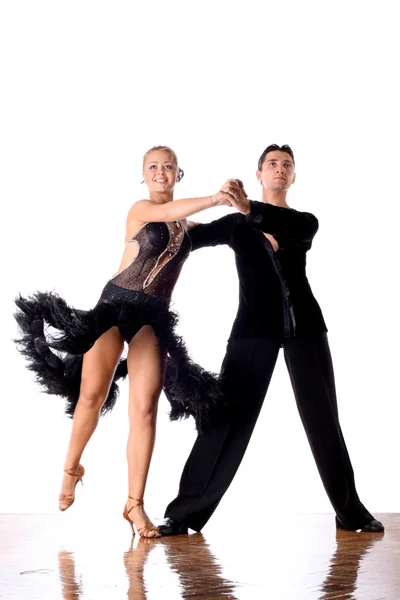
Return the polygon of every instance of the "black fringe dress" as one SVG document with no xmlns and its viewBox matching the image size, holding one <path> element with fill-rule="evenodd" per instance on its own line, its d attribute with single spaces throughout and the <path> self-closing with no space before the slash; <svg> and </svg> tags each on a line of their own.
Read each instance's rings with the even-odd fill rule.
<svg viewBox="0 0 400 600">
<path fill-rule="evenodd" d="M 222 404 L 221 381 L 214 375 L 204 370 L 190 359 L 183 340 L 176 334 L 177 316 L 169 307 L 171 295 L 183 265 L 191 250 L 190 238 L 182 222 L 177 222 L 179 228 L 176 234 L 166 222 L 152 222 L 147 224 L 128 241 L 137 243 L 137 255 L 129 265 L 108 281 L 96 306 L 89 311 L 71 308 L 58 294 L 37 292 L 29 298 L 17 297 L 16 302 L 18 308 L 15 315 L 21 334 L 17 342 L 19 351 L 28 359 L 28 368 L 35 373 L 36 379 L 46 393 L 62 396 L 66 401 L 66 414 L 73 415 L 79 396 L 83 356 L 101 335 L 113 326 L 117 326 L 123 339 L 128 343 L 144 325 L 150 325 L 168 356 L 164 390 L 171 405 L 170 418 L 174 420 L 192 415 L 200 432 L 214 413 L 220 412 Z M 118 394 L 117 380 L 127 375 L 127 362 L 123 357 L 119 362 L 108 396 L 102 408 L 102 415 L 113 409 Z"/>
</svg>

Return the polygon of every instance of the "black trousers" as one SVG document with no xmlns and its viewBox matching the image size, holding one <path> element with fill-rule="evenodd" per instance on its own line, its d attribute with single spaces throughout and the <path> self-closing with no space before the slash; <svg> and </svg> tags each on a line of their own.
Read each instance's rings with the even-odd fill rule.
<svg viewBox="0 0 400 600">
<path fill-rule="evenodd" d="M 223 422 L 217 423 L 198 436 L 182 473 L 178 496 L 168 505 L 165 514 L 197 531 L 201 530 L 210 518 L 233 479 L 243 458 L 265 397 L 281 346 L 281 340 L 269 338 L 246 338 L 229 342 L 222 368 L 224 377 L 226 398 L 232 403 L 231 417 Z M 325 489 L 338 518 L 342 524 L 350 529 L 359 529 L 374 518 L 360 502 L 355 487 L 354 474 L 339 422 L 332 361 L 326 333 L 302 337 L 287 338 L 283 343 L 284 355 L 300 415 Z"/>
</svg>

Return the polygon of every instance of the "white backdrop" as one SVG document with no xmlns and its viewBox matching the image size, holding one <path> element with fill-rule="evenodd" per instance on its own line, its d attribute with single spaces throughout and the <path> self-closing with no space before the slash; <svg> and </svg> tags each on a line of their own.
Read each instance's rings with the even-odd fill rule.
<svg viewBox="0 0 400 600">
<path fill-rule="evenodd" d="M 398 250 L 397 236 L 399 141 L 396 28 L 391 3 L 346 2 L 228 3 L 153 2 L 53 1 L 18 2 L 4 0 L 0 6 L 1 100 L 1 143 L 2 269 L 1 320 L 2 384 L 0 435 L 1 484 L 0 512 L 55 512 L 71 421 L 63 416 L 63 400 L 41 394 L 11 340 L 17 333 L 12 314 L 15 295 L 54 289 L 76 307 L 91 308 L 108 278 L 116 271 L 123 249 L 125 217 L 132 203 L 146 194 L 141 182 L 141 156 L 156 143 L 174 147 L 187 175 L 177 189 L 176 198 L 215 193 L 229 176 L 241 178 L 251 199 L 261 198 L 255 175 L 257 160 L 266 145 L 289 143 L 295 152 L 297 181 L 288 197 L 290 206 L 315 213 L 321 225 L 308 259 L 308 276 L 327 321 L 335 368 L 342 426 L 354 467 L 360 497 L 371 511 L 400 511 L 399 457 Z M 251 501 L 251 514 L 331 511 L 298 416 L 284 363 L 281 356 L 260 418 L 245 458 L 212 523 L 221 526 Z M 181 317 L 180 328 L 195 360 L 218 372 L 237 306 L 238 288 L 232 253 L 227 247 L 198 251 L 187 260 L 173 302 Z M 121 510 L 126 496 L 127 383 L 123 383 L 116 411 L 103 419 L 82 460 L 87 472 L 76 510 Z M 180 473 L 195 436 L 193 422 L 169 423 L 167 400 L 161 397 L 158 436 L 146 497 L 149 514 L 159 516 L 176 492 Z M 205 223 L 230 211 L 216 207 L 196 216 Z"/>
</svg>

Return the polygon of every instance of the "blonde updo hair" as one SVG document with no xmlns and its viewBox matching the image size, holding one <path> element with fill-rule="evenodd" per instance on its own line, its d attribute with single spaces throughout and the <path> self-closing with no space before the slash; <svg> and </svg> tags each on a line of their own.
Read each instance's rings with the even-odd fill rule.
<svg viewBox="0 0 400 600">
<path fill-rule="evenodd" d="M 184 171 L 178 166 L 178 159 L 176 154 L 170 147 L 161 145 L 159 145 L 151 148 L 144 154 L 143 159 L 143 169 L 144 167 L 144 163 L 147 157 L 151 152 L 158 151 L 167 151 L 171 156 L 174 162 L 176 163 L 178 171 L 177 178 L 177 182 L 181 181 L 184 175 Z"/>
</svg>

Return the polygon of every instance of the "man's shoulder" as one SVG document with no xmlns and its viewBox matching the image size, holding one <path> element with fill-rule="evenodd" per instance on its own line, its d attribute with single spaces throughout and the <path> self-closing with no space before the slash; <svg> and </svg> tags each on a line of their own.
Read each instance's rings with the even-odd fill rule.
<svg viewBox="0 0 400 600">
<path fill-rule="evenodd" d="M 318 227 L 318 220 L 316 216 L 312 213 L 308 211 L 290 207 L 290 208 L 281 209 L 287 211 L 293 215 L 297 219 L 301 222 L 317 229 Z"/>
<path fill-rule="evenodd" d="M 290 207 L 292 208 L 289 208 L 290 211 L 296 213 L 300 215 L 304 215 L 306 217 L 310 217 L 316 219 L 316 217 L 314 214 L 307 210 L 303 210 L 296 208 L 297 209 Z"/>
</svg>

